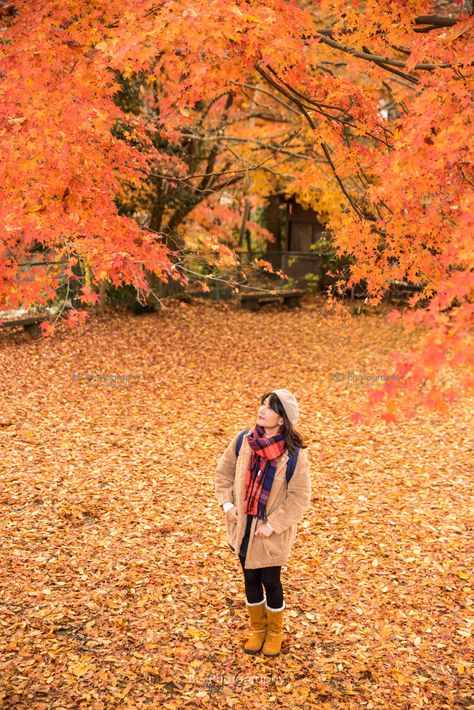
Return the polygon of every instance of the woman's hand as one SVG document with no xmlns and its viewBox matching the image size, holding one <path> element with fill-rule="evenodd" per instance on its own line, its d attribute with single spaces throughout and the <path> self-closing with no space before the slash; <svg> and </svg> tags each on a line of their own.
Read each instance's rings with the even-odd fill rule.
<svg viewBox="0 0 474 710">
<path fill-rule="evenodd" d="M 255 533 L 256 536 L 265 538 L 270 537 L 273 533 L 274 532 L 272 528 L 271 528 L 265 523 L 258 528 Z"/>
<path fill-rule="evenodd" d="M 237 507 L 235 506 L 231 508 L 226 512 L 227 521 L 231 522 L 237 522 L 238 515 L 237 512 Z"/>
</svg>

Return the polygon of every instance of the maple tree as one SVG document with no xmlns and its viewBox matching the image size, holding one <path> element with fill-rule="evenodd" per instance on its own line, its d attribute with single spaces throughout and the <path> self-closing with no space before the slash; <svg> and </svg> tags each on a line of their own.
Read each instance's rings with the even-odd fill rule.
<svg viewBox="0 0 474 710">
<path fill-rule="evenodd" d="M 472 83 L 472 9 L 467 2 L 441 3 L 412 0 L 395 0 L 381 12 L 376 0 L 300 2 L 281 0 L 193 2 L 119 1 L 109 8 L 98 2 L 46 2 L 34 9 L 24 0 L 3 5 L 0 130 L 2 142 L 0 225 L 2 230 L 1 302 L 7 307 L 45 302 L 58 288 L 57 273 L 35 280 L 22 278 L 21 263 L 34 239 L 53 248 L 67 260 L 69 275 L 79 259 L 88 266 L 93 279 L 81 289 L 84 304 L 98 299 L 93 286 L 106 277 L 112 284 L 129 283 L 147 292 L 146 272 L 188 283 L 168 239 L 118 211 L 116 197 L 126 184 L 151 182 L 158 166 L 172 166 L 173 178 L 189 179 L 189 166 L 174 161 L 153 134 L 180 151 L 186 131 L 193 132 L 205 106 L 213 106 L 221 117 L 224 102 L 233 118 L 244 109 L 249 90 L 259 115 L 233 133 L 226 126 L 226 142 L 216 135 L 209 151 L 216 157 L 211 172 L 242 171 L 241 161 L 247 161 L 246 180 L 263 162 L 279 183 L 326 212 L 338 254 L 353 257 L 349 278 L 341 274 L 341 287 L 365 278 L 375 305 L 390 278 L 423 282 L 423 292 L 411 299 L 414 307 L 428 297 L 428 305 L 402 314 L 406 327 L 424 327 L 427 335 L 416 351 L 396 354 L 393 367 L 400 378 L 371 393 L 371 405 L 385 404 L 384 419 L 394 421 L 402 404 L 407 414 L 415 401 L 444 410 L 461 391 L 472 388 L 472 235 L 474 226 L 471 99 Z M 142 71 L 147 78 L 146 109 L 132 114 L 114 100 L 120 88 L 117 75 L 133 76 Z M 285 139 L 275 147 L 264 112 L 278 107 L 281 119 L 289 120 Z M 443 387 L 437 374 L 450 368 L 463 369 L 462 381 Z M 296 152 L 303 146 L 304 166 L 283 150 Z M 127 136 L 114 135 L 114 128 L 126 123 Z M 227 166 L 231 146 L 237 165 Z M 257 139 L 249 162 L 250 139 Z M 325 200 L 328 190 L 340 197 Z M 245 140 L 230 146 L 229 138 Z"/>
<path fill-rule="evenodd" d="M 127 71 L 117 77 L 122 87 L 115 100 L 123 111 L 147 115 L 147 136 L 163 157 L 148 175 L 149 181 L 137 184 L 136 180 L 125 185 L 119 197 L 119 211 L 131 217 L 138 215 L 149 230 L 163 238 L 164 243 L 173 250 L 174 261 L 179 271 L 199 275 L 190 268 L 188 253 L 205 259 L 207 265 L 237 265 L 235 255 L 229 247 L 236 247 L 245 228 L 259 244 L 275 239 L 270 232 L 250 219 L 250 214 L 246 212 L 246 203 L 259 204 L 253 185 L 253 196 L 243 198 L 250 186 L 244 184 L 249 171 L 251 156 L 248 150 L 237 152 L 231 148 L 231 144 L 254 143 L 256 139 L 242 135 L 241 125 L 254 125 L 255 117 L 259 115 L 243 96 L 238 106 L 234 104 L 233 92 L 229 92 L 207 102 L 198 102 L 193 110 L 194 122 L 180 130 L 179 139 L 169 140 L 160 134 L 160 97 L 163 91 L 154 74 L 147 72 L 133 73 Z M 130 126 L 124 120 L 114 133 L 123 139 L 130 140 Z M 265 144 L 273 153 L 286 152 L 284 144 L 272 141 L 266 136 Z M 266 123 L 284 120 L 267 112 L 264 117 Z M 206 283 L 198 280 L 197 285 L 203 290 L 210 290 Z M 147 274 L 147 281 L 150 287 L 154 280 L 152 274 Z M 259 170 L 263 171 L 269 169 L 260 163 Z"/>
</svg>

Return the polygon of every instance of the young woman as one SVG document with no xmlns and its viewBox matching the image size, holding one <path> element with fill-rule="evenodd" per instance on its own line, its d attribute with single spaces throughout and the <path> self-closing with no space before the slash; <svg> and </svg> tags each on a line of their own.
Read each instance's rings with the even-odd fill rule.
<svg viewBox="0 0 474 710">
<path fill-rule="evenodd" d="M 277 389 L 262 395 L 256 425 L 244 435 L 238 458 L 235 453 L 239 433 L 235 435 L 218 461 L 215 480 L 215 492 L 217 501 L 225 511 L 228 545 L 238 554 L 244 576 L 246 603 L 253 632 L 243 647 L 246 653 L 255 654 L 261 650 L 266 656 L 275 656 L 280 653 L 283 634 L 283 612 L 286 607 L 280 575 L 282 565 L 286 564 L 296 536 L 297 525 L 308 507 L 311 499 L 310 469 L 302 437 L 293 427 L 299 418 L 298 403 L 293 394 L 285 389 Z M 287 460 L 298 448 L 298 455 L 293 474 L 287 484 Z"/>
</svg>

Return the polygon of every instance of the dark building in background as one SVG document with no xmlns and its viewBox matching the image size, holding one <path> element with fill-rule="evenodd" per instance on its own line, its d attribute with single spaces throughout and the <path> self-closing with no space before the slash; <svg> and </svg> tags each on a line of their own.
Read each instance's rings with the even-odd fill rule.
<svg viewBox="0 0 474 710">
<path fill-rule="evenodd" d="M 266 257 L 275 269 L 281 269 L 290 276 L 299 284 L 305 285 L 305 274 L 320 275 L 323 257 L 311 245 L 317 245 L 325 230 L 324 226 L 319 220 L 314 210 L 304 208 L 296 202 L 295 198 L 286 198 L 283 192 L 269 196 L 265 214 L 266 218 L 266 227 L 275 237 L 275 243 L 268 242 Z"/>
</svg>

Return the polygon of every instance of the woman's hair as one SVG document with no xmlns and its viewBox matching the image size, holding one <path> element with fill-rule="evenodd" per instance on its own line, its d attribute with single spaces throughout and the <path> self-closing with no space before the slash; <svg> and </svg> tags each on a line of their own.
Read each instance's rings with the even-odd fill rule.
<svg viewBox="0 0 474 710">
<path fill-rule="evenodd" d="M 291 455 L 294 451 L 296 446 L 303 448 L 307 448 L 307 443 L 306 445 L 300 433 L 294 429 L 288 418 L 281 402 L 277 395 L 272 392 L 266 392 L 261 398 L 261 405 L 268 396 L 270 408 L 279 414 L 283 419 L 283 424 L 281 429 L 281 433 L 284 437 L 287 449 Z"/>
</svg>

